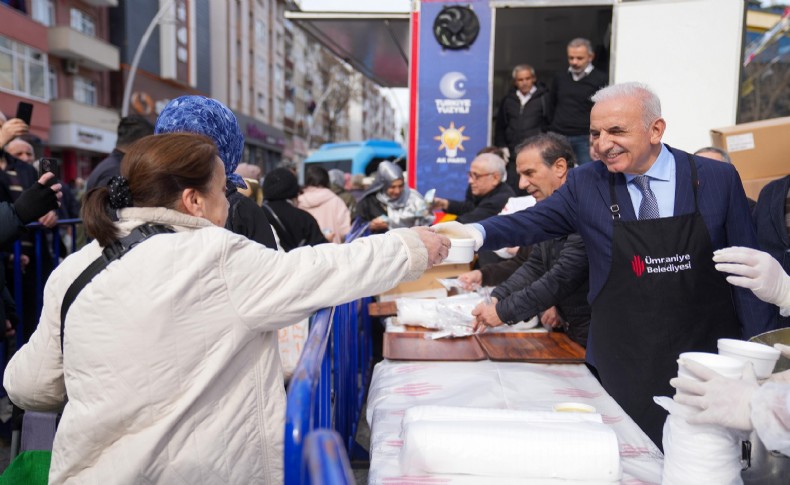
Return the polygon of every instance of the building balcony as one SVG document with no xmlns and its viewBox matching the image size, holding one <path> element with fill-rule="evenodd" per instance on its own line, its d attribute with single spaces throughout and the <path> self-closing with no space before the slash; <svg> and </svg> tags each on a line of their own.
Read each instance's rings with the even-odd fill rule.
<svg viewBox="0 0 790 485">
<path fill-rule="evenodd" d="M 65 123 L 76 123 L 115 133 L 120 118 L 118 112 L 115 110 L 99 106 L 95 106 L 83 104 L 72 99 L 63 98 L 59 99 L 54 99 L 50 101 L 51 113 L 51 120 L 52 124 Z"/>
<path fill-rule="evenodd" d="M 85 35 L 67 26 L 56 26 L 48 29 L 49 54 L 55 56 L 76 61 L 80 65 L 91 70 L 102 71 L 108 70 L 114 71 L 119 69 L 119 52 L 118 48 L 103 40 Z"/>
<path fill-rule="evenodd" d="M 82 0 L 86 3 L 96 7 L 114 7 L 118 6 L 118 0 Z"/>
</svg>

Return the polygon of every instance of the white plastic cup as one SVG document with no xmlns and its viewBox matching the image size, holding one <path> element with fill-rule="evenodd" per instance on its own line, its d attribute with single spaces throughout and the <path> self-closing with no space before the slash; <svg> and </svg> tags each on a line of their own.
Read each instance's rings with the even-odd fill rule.
<svg viewBox="0 0 790 485">
<path fill-rule="evenodd" d="M 741 378 L 745 363 L 731 357 L 712 353 L 700 352 L 686 352 L 679 355 L 681 360 L 693 361 L 706 367 L 726 377 L 737 379 Z M 679 364 L 678 376 L 699 380 L 697 376 L 683 366 Z"/>
<path fill-rule="evenodd" d="M 562 412 L 585 413 L 596 413 L 596 408 L 590 405 L 582 403 L 572 402 L 564 402 L 553 405 L 553 412 Z"/>
<path fill-rule="evenodd" d="M 760 379 L 766 379 L 770 376 L 781 354 L 779 350 L 764 344 L 734 339 L 723 339 L 717 340 L 719 355 L 730 357 L 738 360 L 744 363 L 748 362 L 752 362 L 756 376 Z"/>
<path fill-rule="evenodd" d="M 448 253 L 448 257 L 443 261 L 449 263 L 468 263 L 472 261 L 474 257 L 474 250 L 475 240 L 471 238 L 462 239 L 450 238 L 451 246 Z"/>
</svg>

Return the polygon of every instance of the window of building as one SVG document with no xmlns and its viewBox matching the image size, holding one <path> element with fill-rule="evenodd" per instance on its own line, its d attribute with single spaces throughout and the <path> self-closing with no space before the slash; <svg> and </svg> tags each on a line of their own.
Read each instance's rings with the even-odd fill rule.
<svg viewBox="0 0 790 485">
<path fill-rule="evenodd" d="M 74 76 L 74 100 L 81 103 L 89 105 L 97 105 L 97 92 L 96 83 L 89 79 L 79 76 Z"/>
<path fill-rule="evenodd" d="M 31 3 L 32 10 L 31 15 L 34 20 L 47 26 L 55 26 L 55 9 L 53 0 L 32 0 Z"/>
<path fill-rule="evenodd" d="M 259 92 L 257 95 L 257 109 L 260 114 L 265 116 L 266 112 L 266 99 L 264 94 Z"/>
<path fill-rule="evenodd" d="M 74 8 L 70 9 L 70 24 L 71 28 L 91 37 L 95 37 L 95 22 L 88 14 L 81 10 Z"/>
<path fill-rule="evenodd" d="M 47 101 L 47 94 L 46 71 L 48 67 L 46 54 L 24 44 L 0 36 L 0 91 L 6 91 Z"/>
</svg>

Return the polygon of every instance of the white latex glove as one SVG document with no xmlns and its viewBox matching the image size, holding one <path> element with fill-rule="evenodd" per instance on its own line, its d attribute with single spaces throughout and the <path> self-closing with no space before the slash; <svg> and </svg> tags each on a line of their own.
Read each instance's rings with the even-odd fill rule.
<svg viewBox="0 0 790 485">
<path fill-rule="evenodd" d="M 508 147 L 502 147 L 501 149 L 503 154 L 504 160 L 507 163 L 509 163 L 510 159 L 510 152 Z"/>
<path fill-rule="evenodd" d="M 768 381 L 781 383 L 786 384 L 790 384 L 790 370 L 786 370 L 786 371 L 775 373 L 771 375 L 768 379 Z M 790 346 L 777 343 L 773 347 L 780 351 L 785 358 L 790 359 Z"/>
<path fill-rule="evenodd" d="M 716 263 L 715 268 L 720 271 L 731 274 L 726 278 L 729 283 L 746 288 L 751 289 L 756 296 L 766 302 L 774 304 L 782 308 L 790 308 L 790 277 L 784 271 L 780 263 L 767 253 L 750 248 L 740 247 L 731 247 L 715 251 L 713 259 Z"/>
<path fill-rule="evenodd" d="M 746 364 L 741 379 L 732 379 L 724 377 L 712 370 L 698 363 L 687 360 L 680 360 L 681 364 L 699 378 L 700 382 L 690 378 L 677 377 L 670 380 L 671 385 L 686 394 L 676 394 L 673 399 L 679 403 L 699 408 L 699 411 L 689 416 L 686 421 L 691 424 L 712 424 L 738 430 L 748 431 L 752 429 L 751 416 L 751 402 L 752 396 L 759 386 L 751 363 Z"/>
<path fill-rule="evenodd" d="M 474 251 L 479 250 L 483 243 L 483 236 L 480 231 L 470 224 L 462 224 L 456 221 L 450 221 L 437 224 L 431 227 L 434 231 L 451 239 L 475 239 Z"/>
</svg>

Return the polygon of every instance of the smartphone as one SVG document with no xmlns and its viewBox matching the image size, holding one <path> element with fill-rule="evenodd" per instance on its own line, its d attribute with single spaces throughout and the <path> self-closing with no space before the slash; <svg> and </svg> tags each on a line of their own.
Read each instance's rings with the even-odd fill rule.
<svg viewBox="0 0 790 485">
<path fill-rule="evenodd" d="M 37 163 L 38 163 L 38 174 L 39 178 L 45 173 L 49 172 L 54 174 L 56 179 L 59 178 L 60 172 L 60 164 L 59 160 L 52 158 L 40 158 Z"/>
<path fill-rule="evenodd" d="M 30 125 L 32 116 L 33 105 L 31 103 L 23 102 L 18 102 L 17 110 L 15 118 L 21 119 L 23 121 L 28 125 Z"/>
</svg>

